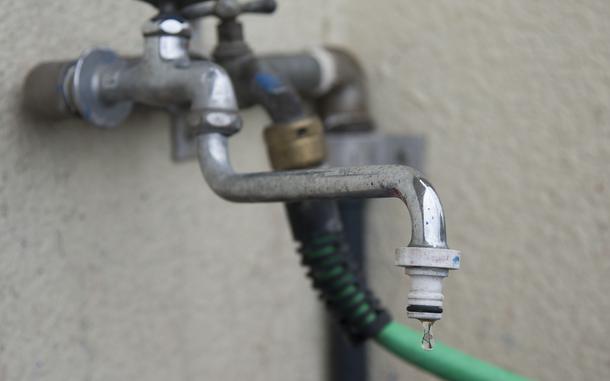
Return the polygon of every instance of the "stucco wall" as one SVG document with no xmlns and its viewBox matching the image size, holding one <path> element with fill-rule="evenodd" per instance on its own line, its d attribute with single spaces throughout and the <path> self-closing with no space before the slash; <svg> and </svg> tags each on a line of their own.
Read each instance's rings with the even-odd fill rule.
<svg viewBox="0 0 610 381">
<path fill-rule="evenodd" d="M 125 54 L 140 51 L 139 25 L 152 9 L 134 1 L 25 1 L 5 3 L 0 9 L 0 195 L 0 380 L 320 380 L 324 373 L 322 317 L 294 251 L 280 205 L 231 205 L 214 196 L 201 180 L 196 163 L 174 164 L 169 159 L 168 121 L 163 113 L 138 113 L 119 129 L 101 132 L 76 121 L 48 123 L 26 116 L 19 107 L 20 86 L 28 69 L 40 60 L 71 58 L 90 45 L 109 46 Z M 605 1 L 333 1 L 316 0 L 307 2 L 283 1 L 275 18 L 248 18 L 248 36 L 256 48 L 294 50 L 324 42 L 341 43 L 357 53 L 369 74 L 373 112 L 382 130 L 426 135 L 428 139 L 427 174 L 441 194 L 447 213 L 450 245 L 464 251 L 464 268 L 446 280 L 446 317 L 437 328 L 439 338 L 468 352 L 539 379 L 605 379 L 610 372 L 607 315 L 610 311 L 610 281 L 604 276 L 610 269 L 610 166 L 610 5 Z M 372 283 L 396 318 L 404 321 L 405 278 L 392 264 L 393 249 L 408 242 L 406 213 L 396 200 L 372 203 L 369 244 Z M 246 128 L 233 142 L 236 166 L 243 170 L 266 168 L 260 133 L 266 119 L 257 111 L 245 113 Z M 375 349 L 373 380 L 431 379 Z"/>
</svg>

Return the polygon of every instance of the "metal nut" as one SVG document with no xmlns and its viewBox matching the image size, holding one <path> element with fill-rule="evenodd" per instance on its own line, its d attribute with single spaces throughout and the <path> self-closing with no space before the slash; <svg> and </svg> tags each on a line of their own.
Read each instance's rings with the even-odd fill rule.
<svg viewBox="0 0 610 381">
<path fill-rule="evenodd" d="M 270 160 L 273 168 L 277 170 L 296 169 L 311 167 L 321 164 L 324 160 L 326 152 L 324 137 L 324 131 L 321 122 L 316 118 L 306 118 L 287 124 L 279 124 L 273 125 L 265 129 L 264 136 L 267 147 Z"/>
</svg>

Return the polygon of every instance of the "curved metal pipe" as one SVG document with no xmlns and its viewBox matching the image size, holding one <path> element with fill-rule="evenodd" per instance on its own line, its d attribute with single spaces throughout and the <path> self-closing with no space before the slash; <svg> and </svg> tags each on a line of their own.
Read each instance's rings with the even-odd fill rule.
<svg viewBox="0 0 610 381">
<path fill-rule="evenodd" d="M 400 198 L 407 206 L 411 218 L 412 234 L 409 246 L 439 248 L 447 248 L 443 209 L 439 197 L 430 183 L 417 171 L 409 167 L 396 165 L 326 168 L 306 170 L 266 172 L 237 174 L 230 164 L 228 149 L 228 137 L 218 133 L 206 133 L 198 137 L 199 159 L 203 175 L 210 187 L 222 198 L 236 202 L 290 202 L 311 199 L 376 198 Z"/>
</svg>

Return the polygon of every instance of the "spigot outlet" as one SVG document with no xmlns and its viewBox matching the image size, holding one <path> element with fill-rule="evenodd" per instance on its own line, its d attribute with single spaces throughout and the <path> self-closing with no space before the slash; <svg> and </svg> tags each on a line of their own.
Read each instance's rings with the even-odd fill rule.
<svg viewBox="0 0 610 381">
<path fill-rule="evenodd" d="M 450 270 L 460 269 L 461 255 L 459 251 L 443 248 L 413 247 L 401 247 L 396 250 L 396 265 L 405 268 L 405 273 L 410 276 L 411 284 L 408 296 L 407 317 L 426 322 L 433 322 L 442 319 L 443 305 L 442 282 Z"/>
</svg>

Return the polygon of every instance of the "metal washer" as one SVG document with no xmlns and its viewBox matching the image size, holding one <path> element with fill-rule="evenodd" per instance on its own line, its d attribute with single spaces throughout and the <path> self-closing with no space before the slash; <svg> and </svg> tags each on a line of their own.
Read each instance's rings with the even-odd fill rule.
<svg viewBox="0 0 610 381">
<path fill-rule="evenodd" d="M 105 49 L 91 49 L 84 52 L 75 64 L 74 77 L 72 89 L 74 102 L 79 112 L 84 119 L 97 127 L 104 128 L 112 128 L 117 126 L 127 118 L 131 111 L 134 102 L 126 101 L 111 103 L 104 102 L 99 96 L 99 80 L 100 68 L 116 65 L 121 63 L 121 58 L 112 51 Z"/>
</svg>

